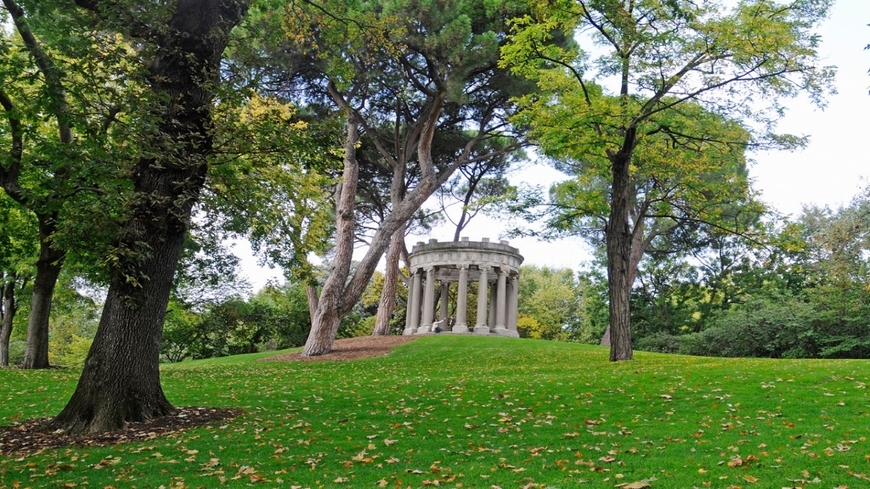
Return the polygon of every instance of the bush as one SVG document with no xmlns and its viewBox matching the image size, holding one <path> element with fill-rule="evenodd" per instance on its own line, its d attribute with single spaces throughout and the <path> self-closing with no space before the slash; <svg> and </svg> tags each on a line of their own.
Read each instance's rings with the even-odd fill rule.
<svg viewBox="0 0 870 489">
<path fill-rule="evenodd" d="M 15 339 L 11 339 L 9 345 L 9 365 L 21 365 L 24 363 L 24 359 L 26 347 L 26 341 L 22 340 Z"/>
<path fill-rule="evenodd" d="M 717 312 L 711 319 L 709 327 L 701 332 L 681 338 L 680 353 L 695 355 L 733 357 L 810 358 L 819 356 L 819 347 L 815 324 L 817 316 L 811 305 L 796 298 L 780 295 L 769 298 L 755 298 L 731 310 Z"/>
<path fill-rule="evenodd" d="M 664 353 L 679 353 L 681 350 L 681 337 L 663 332 L 658 332 L 649 336 L 643 337 L 637 340 L 635 344 L 636 349 L 644 351 Z"/>
</svg>

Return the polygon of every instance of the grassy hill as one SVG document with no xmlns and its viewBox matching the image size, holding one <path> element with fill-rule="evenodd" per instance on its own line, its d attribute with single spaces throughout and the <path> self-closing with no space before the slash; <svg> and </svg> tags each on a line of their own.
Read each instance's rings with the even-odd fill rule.
<svg viewBox="0 0 870 489">
<path fill-rule="evenodd" d="M 349 362 L 261 362 L 262 354 L 165 366 L 161 377 L 168 397 L 175 405 L 244 408 L 245 414 L 226 423 L 172 434 L 146 441 L 106 447 L 69 447 L 26 456 L 0 457 L 0 487 L 180 488 L 245 487 L 403 487 L 526 488 L 543 487 L 703 488 L 866 487 L 870 482 L 870 400 L 866 386 L 870 381 L 870 362 L 701 358 L 639 353 L 635 361 L 611 365 L 606 348 L 520 339 L 437 336 L 403 344 L 387 357 Z M 38 371 L 0 370 L 0 426 L 59 413 L 74 388 L 79 372 L 66 370 Z"/>
</svg>

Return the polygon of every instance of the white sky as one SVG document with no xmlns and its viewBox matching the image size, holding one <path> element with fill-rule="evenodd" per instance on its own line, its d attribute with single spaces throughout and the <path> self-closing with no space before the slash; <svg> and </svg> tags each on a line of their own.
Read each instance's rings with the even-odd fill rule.
<svg viewBox="0 0 870 489">
<path fill-rule="evenodd" d="M 789 110 L 778 126 L 779 132 L 810 136 L 810 143 L 805 149 L 794 152 L 759 152 L 751 156 L 755 162 L 749 169 L 754 188 L 761 193 L 761 199 L 783 214 L 797 215 L 805 204 L 836 207 L 849 201 L 861 188 L 870 183 L 870 106 L 870 50 L 864 50 L 870 39 L 870 0 L 838 0 L 820 31 L 823 41 L 819 51 L 824 64 L 837 66 L 836 94 L 829 97 L 825 110 L 816 109 L 807 99 L 796 99 L 788 102 Z M 546 243 L 531 238 L 511 239 L 510 244 L 518 248 L 528 264 L 576 268 L 589 258 L 588 249 L 582 240 L 572 239 Z M 281 277 L 280 271 L 260 268 L 243 242 L 234 249 L 243 259 L 243 270 L 256 291 L 271 278 Z M 478 216 L 471 223 L 465 235 L 475 242 L 485 236 L 496 242 L 508 227 L 505 221 Z M 559 173 L 546 166 L 534 166 L 516 173 L 512 182 L 547 185 L 562 178 Z M 431 237 L 445 241 L 452 239 L 452 227 L 436 229 Z M 408 248 L 418 241 L 427 241 L 430 236 L 409 236 Z"/>
</svg>

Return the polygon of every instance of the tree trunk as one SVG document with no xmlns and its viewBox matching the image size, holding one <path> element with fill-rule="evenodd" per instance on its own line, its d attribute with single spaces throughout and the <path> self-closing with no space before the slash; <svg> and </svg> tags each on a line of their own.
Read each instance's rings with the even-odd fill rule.
<svg viewBox="0 0 870 489">
<path fill-rule="evenodd" d="M 652 240 L 655 236 L 651 233 L 648 237 L 644 238 L 644 216 L 639 215 L 635 218 L 634 227 L 631 231 L 631 250 L 629 255 L 628 272 L 628 286 L 629 301 L 632 287 L 636 277 L 639 264 L 647 248 Z M 611 346 L 611 325 L 609 321 L 599 344 L 602 346 Z"/>
<path fill-rule="evenodd" d="M 386 258 L 384 285 L 379 303 L 373 335 L 390 335 L 390 322 L 395 308 L 397 287 L 399 276 L 399 262 L 404 245 L 405 233 L 407 225 L 403 224 L 393 234 Z M 407 161 L 403 157 L 401 160 L 394 162 L 391 186 L 391 208 L 395 209 L 400 205 L 404 196 Z"/>
<path fill-rule="evenodd" d="M 629 221 L 629 192 L 630 178 L 629 171 L 630 151 L 623 150 L 611 157 L 613 177 L 611 201 L 611 211 L 605 234 L 607 261 L 609 297 L 610 361 L 630 360 L 633 358 L 631 336 L 630 292 L 631 286 L 630 262 L 632 237 Z"/>
<path fill-rule="evenodd" d="M 53 295 L 65 258 L 65 251 L 54 248 L 52 237 L 56 230 L 56 214 L 50 215 L 38 214 L 39 228 L 40 251 L 36 266 L 36 273 L 33 284 L 33 291 L 31 297 L 31 307 L 28 319 L 27 337 L 23 368 L 28 369 L 42 369 L 49 368 L 49 333 L 50 315 Z"/>
<path fill-rule="evenodd" d="M 159 124 L 159 133 L 147 142 L 151 147 L 134 168 L 134 197 L 129 200 L 126 222 L 116 245 L 107 298 L 96 334 L 75 392 L 63 411 L 49 424 L 49 429 L 62 429 L 72 434 L 98 433 L 122 428 L 126 422 L 146 420 L 171 413 L 174 409 L 163 393 L 159 375 L 159 355 L 163 324 L 173 278 L 193 207 L 205 182 L 208 155 L 212 147 L 212 104 L 220 60 L 232 28 L 239 23 L 247 4 L 233 0 L 180 0 L 165 32 L 161 28 L 156 56 L 150 67 L 149 79 L 154 99 L 154 112 Z M 77 4 L 103 14 L 110 8 L 123 8 L 124 3 L 101 5 L 100 0 L 77 0 Z"/>
<path fill-rule="evenodd" d="M 393 235 L 386 259 L 384 284 L 377 313 L 373 336 L 384 336 L 390 334 L 390 323 L 395 307 L 399 276 L 399 262 L 401 257 L 402 243 L 405 238 L 405 232 L 406 226 L 402 226 Z"/>
<path fill-rule="evenodd" d="M 312 325 L 314 324 L 315 320 L 315 315 L 318 307 L 319 301 L 319 295 L 316 286 L 312 284 L 307 284 L 306 289 L 307 300 L 309 311 L 309 318 Z"/>
<path fill-rule="evenodd" d="M 352 114 L 348 114 L 349 119 L 346 124 L 346 131 L 344 151 L 344 167 L 340 192 L 336 204 L 336 248 L 331 271 L 324 284 L 313 319 L 312 328 L 302 352 L 302 356 L 317 356 L 331 351 L 340 322 L 343 306 L 345 282 L 349 274 L 353 251 L 355 219 L 354 208 L 358 178 L 358 162 L 356 156 L 356 145 L 359 140 L 358 122 L 353 118 Z"/>
<path fill-rule="evenodd" d="M 440 185 L 444 183 L 456 169 L 467 162 L 474 140 L 468 144 L 459 158 L 447 168 L 437 173 L 433 162 L 431 147 L 437 121 L 443 102 L 442 94 L 437 94 L 431 105 L 417 146 L 418 163 L 421 167 L 421 176 L 416 188 L 405 196 L 399 205 L 395 206 L 382 222 L 371 241 L 367 252 L 361 260 L 352 277 L 348 280 L 352 252 L 353 236 L 343 236 L 342 230 L 352 223 L 354 204 L 354 194 L 343 193 L 338 208 L 336 254 L 330 274 L 323 289 L 311 333 L 302 352 L 302 356 L 314 356 L 327 353 L 331 350 L 341 317 L 351 310 L 364 291 L 384 252 L 388 247 L 395 232 L 409 221 L 415 213 Z M 353 157 L 354 171 L 354 181 L 343 180 L 343 188 L 352 183 L 355 193 L 356 181 L 356 168 L 355 149 L 345 146 L 345 154 Z M 353 113 L 335 94 L 334 97 L 348 114 Z M 346 157 L 345 173 L 348 170 Z"/>
<path fill-rule="evenodd" d="M 137 287 L 126 282 L 123 274 L 114 272 L 97 332 L 85 363 L 84 369 L 74 394 L 64 409 L 51 423 L 51 429 L 61 429 L 73 434 L 99 433 L 119 429 L 127 422 L 144 421 L 171 413 L 175 410 L 163 394 L 159 373 L 159 359 L 162 330 L 170 288 L 184 237 L 184 233 L 161 233 L 163 237 L 150 240 L 154 247 L 153 253 L 143 264 L 142 271 L 148 278 Z"/>
<path fill-rule="evenodd" d="M 9 365 L 9 344 L 15 315 L 17 311 L 17 306 L 15 300 L 15 274 L 4 277 L 0 273 L 0 278 L 6 279 L 2 284 L 1 292 L 2 290 L 2 305 L 0 305 L 0 337 L 0 367 L 5 367 Z"/>
</svg>

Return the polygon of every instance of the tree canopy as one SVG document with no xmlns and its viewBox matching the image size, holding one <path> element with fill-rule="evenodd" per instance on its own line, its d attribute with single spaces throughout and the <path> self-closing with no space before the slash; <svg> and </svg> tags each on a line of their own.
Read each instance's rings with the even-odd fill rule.
<svg viewBox="0 0 870 489">
<path fill-rule="evenodd" d="M 678 164 L 703 160 L 702 152 L 714 157 L 729 147 L 751 144 L 790 149 L 802 142 L 801 138 L 776 134 L 772 131 L 783 109 L 781 99 L 803 94 L 820 105 L 831 84 L 834 69 L 820 66 L 814 29 L 827 13 L 830 1 L 799 0 L 783 3 L 767 0 L 742 1 L 729 8 L 719 2 L 657 1 L 596 2 L 583 0 L 533 1 L 533 12 L 515 20 L 510 42 L 503 50 L 502 65 L 537 81 L 547 95 L 524 97 L 527 121 L 545 148 L 558 154 L 572 148 L 572 158 L 609 168 L 607 195 L 609 206 L 605 232 L 609 284 L 611 360 L 631 360 L 630 305 L 632 243 L 640 239 L 641 226 L 631 226 L 630 217 L 638 179 L 632 179 L 640 167 L 651 164 L 649 176 L 658 175 L 654 165 L 668 165 L 676 153 L 665 156 L 661 152 L 672 147 L 695 157 L 677 156 L 671 168 L 661 167 L 663 177 L 672 178 Z M 568 49 L 548 43 L 554 32 L 577 33 L 579 44 Z M 701 124 L 707 112 L 722 122 L 713 125 Z M 741 126 L 750 131 L 751 141 L 747 141 L 746 131 L 727 121 L 747 121 Z M 563 120 L 550 117 L 561 111 Z"/>
</svg>

